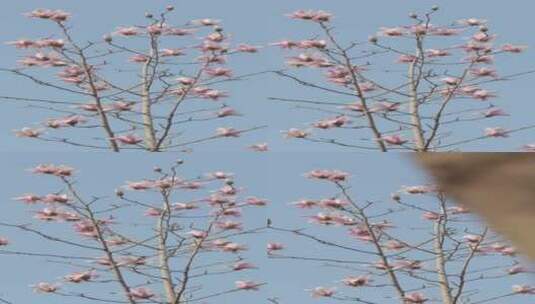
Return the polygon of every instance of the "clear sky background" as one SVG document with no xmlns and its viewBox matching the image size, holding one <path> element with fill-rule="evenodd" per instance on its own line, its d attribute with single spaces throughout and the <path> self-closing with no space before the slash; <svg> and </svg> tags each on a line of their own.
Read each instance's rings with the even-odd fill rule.
<svg viewBox="0 0 535 304">
<path fill-rule="evenodd" d="M 535 3 L 521 0 L 501 1 L 474 0 L 470 1 L 438 1 L 417 0 L 395 1 L 384 0 L 368 1 L 319 0 L 271 1 L 247 1 L 243 0 L 223 1 L 198 0 L 194 1 L 124 1 L 25 0 L 21 1 L 6 1 L 0 13 L 2 22 L 1 37 L 6 41 L 24 37 L 32 38 L 46 36 L 54 28 L 46 22 L 24 18 L 21 14 L 38 7 L 61 8 L 73 13 L 71 24 L 78 40 L 100 40 L 102 35 L 113 31 L 117 26 L 143 23 L 143 12 L 148 11 L 157 12 L 168 4 L 174 4 L 176 8 L 170 23 L 181 24 L 186 21 L 206 17 L 221 19 L 228 33 L 232 34 L 232 42 L 246 42 L 256 45 L 263 45 L 283 39 L 305 39 L 311 36 L 315 27 L 307 23 L 288 19 L 283 15 L 301 8 L 322 9 L 334 13 L 336 30 L 345 41 L 355 40 L 361 41 L 377 31 L 381 26 L 394 26 L 409 23 L 408 12 L 425 12 L 434 4 L 441 5 L 441 10 L 436 18 L 435 24 L 448 24 L 455 20 L 472 17 L 484 18 L 489 20 L 492 31 L 498 34 L 498 43 L 512 42 L 534 46 L 535 39 L 531 30 L 535 25 L 532 15 Z M 303 98 L 316 96 L 317 92 L 308 90 L 270 75 L 249 79 L 246 85 L 239 82 L 224 87 L 232 94 L 229 103 L 245 115 L 229 124 L 240 127 L 268 124 L 270 128 L 247 135 L 246 139 L 229 144 L 225 141 L 197 148 L 217 151 L 241 149 L 252 142 L 267 141 L 277 151 L 313 150 L 318 151 L 338 151 L 340 147 L 283 140 L 280 131 L 293 127 L 304 127 L 311 122 L 324 117 L 324 114 L 292 109 L 292 105 L 275 103 L 266 99 L 270 96 Z M 480 136 L 484 127 L 501 126 L 510 129 L 533 124 L 535 111 L 531 89 L 535 76 L 529 75 L 512 82 L 488 87 L 500 93 L 495 103 L 507 110 L 513 116 L 474 123 L 460 124 L 455 129 L 458 140 Z M 11 131 L 27 125 L 36 124 L 55 114 L 45 111 L 28 110 L 23 104 L 3 103 L 0 122 L 0 150 L 53 150 L 57 148 L 56 144 L 46 144 L 26 139 L 16 139 Z M 237 60 L 231 60 L 230 66 L 239 74 L 283 68 L 285 54 L 274 47 L 263 49 L 258 55 L 242 56 Z M 492 139 L 465 145 L 464 150 L 483 150 L 487 151 L 518 150 L 523 144 L 535 142 L 534 130 L 529 130 L 516 134 L 508 139 Z M 40 97 L 64 99 L 61 94 L 41 90 L 32 84 L 1 72 L 2 95 L 30 97 Z M 498 71 L 503 75 L 535 68 L 533 49 L 523 55 L 503 57 L 498 63 Z M 0 45 L 0 67 L 13 67 L 21 53 L 11 46 Z M 212 124 L 196 124 L 199 134 L 212 134 L 214 128 Z M 62 146 L 62 150 L 74 148 Z"/>
</svg>

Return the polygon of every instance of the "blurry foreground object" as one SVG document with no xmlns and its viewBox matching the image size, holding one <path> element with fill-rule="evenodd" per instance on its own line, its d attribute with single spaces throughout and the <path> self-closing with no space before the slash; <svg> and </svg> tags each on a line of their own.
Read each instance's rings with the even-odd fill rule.
<svg viewBox="0 0 535 304">
<path fill-rule="evenodd" d="M 439 186 L 451 197 L 463 205 L 470 208 L 486 219 L 493 228 L 507 237 L 518 247 L 520 251 L 535 260 L 535 154 L 529 153 L 428 153 L 415 156 L 418 163 L 424 166 L 435 179 Z"/>
</svg>

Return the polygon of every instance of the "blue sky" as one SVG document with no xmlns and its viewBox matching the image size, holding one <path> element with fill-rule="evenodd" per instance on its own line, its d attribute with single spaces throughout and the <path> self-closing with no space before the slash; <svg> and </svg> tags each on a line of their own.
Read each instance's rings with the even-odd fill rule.
<svg viewBox="0 0 535 304">
<path fill-rule="evenodd" d="M 336 30 L 344 39 L 362 41 L 382 26 L 392 26 L 408 23 L 407 13 L 426 11 L 434 4 L 442 6 L 435 23 L 448 23 L 462 18 L 477 17 L 488 19 L 491 25 L 491 30 L 498 34 L 499 43 L 509 42 L 534 45 L 535 38 L 529 33 L 535 22 L 530 16 L 535 4 L 529 1 L 431 1 L 418 0 L 398 1 L 317 1 L 247 1 L 237 0 L 230 2 L 201 0 L 197 1 L 64 1 L 60 0 L 40 1 L 29 0 L 25 1 L 9 1 L 0 13 L 4 23 L 3 40 L 11 40 L 23 37 L 35 38 L 45 36 L 53 30 L 51 26 L 39 20 L 30 20 L 20 15 L 37 7 L 62 8 L 73 13 L 73 28 L 79 41 L 100 39 L 103 34 L 113 31 L 118 25 L 142 24 L 144 11 L 156 12 L 170 3 L 176 6 L 172 22 L 178 25 L 187 20 L 209 17 L 223 20 L 227 32 L 232 34 L 233 41 L 262 45 L 283 39 L 305 39 L 314 33 L 313 25 L 288 19 L 283 15 L 300 8 L 323 9 L 334 13 Z M 251 142 L 267 141 L 277 151 L 339 151 L 340 147 L 283 140 L 280 131 L 293 127 L 304 127 L 311 122 L 324 117 L 324 114 L 293 109 L 293 105 L 277 103 L 266 99 L 271 96 L 301 98 L 316 97 L 317 92 L 304 89 L 270 75 L 265 75 L 248 80 L 246 86 L 241 81 L 224 87 L 232 94 L 228 102 L 246 116 L 228 124 L 239 127 L 255 125 L 270 125 L 267 129 L 251 133 L 241 140 L 231 144 L 223 141 L 206 146 L 198 146 L 202 150 L 240 150 Z M 480 122 L 459 125 L 454 129 L 457 139 L 471 138 L 482 134 L 482 130 L 488 126 L 501 126 L 507 128 L 516 128 L 532 124 L 535 106 L 531 99 L 530 87 L 533 82 L 533 76 L 527 75 L 513 82 L 499 84 L 489 88 L 500 93 L 495 102 L 513 116 Z M 0 125 L 1 150 L 52 151 L 59 148 L 55 145 L 15 138 L 11 130 L 31 124 L 37 124 L 54 114 L 44 110 L 30 110 L 23 105 L 3 101 Z M 274 48 L 265 48 L 261 53 L 231 61 L 230 65 L 238 74 L 283 68 L 286 54 Z M 0 73 L 0 80 L 3 85 L 2 95 L 29 97 L 64 98 L 60 93 L 43 90 L 11 75 Z M 535 141 L 532 129 L 505 139 L 495 139 L 475 142 L 464 146 L 464 150 L 482 150 L 486 151 L 517 150 L 524 144 Z M 534 69 L 532 50 L 524 54 L 505 58 L 498 64 L 498 71 L 504 74 Z M 2 45 L 0 51 L 1 67 L 13 67 L 20 54 L 14 47 Z M 199 134 L 213 134 L 214 124 L 197 124 Z M 78 149 L 62 145 L 61 150 Z"/>
</svg>

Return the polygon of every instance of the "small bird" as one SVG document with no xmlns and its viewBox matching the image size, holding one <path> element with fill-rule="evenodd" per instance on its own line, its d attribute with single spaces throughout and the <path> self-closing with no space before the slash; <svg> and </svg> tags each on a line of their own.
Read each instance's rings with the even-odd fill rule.
<svg viewBox="0 0 535 304">
<path fill-rule="evenodd" d="M 272 223 L 272 220 L 269 218 L 267 218 L 267 226 L 268 228 L 271 227 Z"/>
</svg>

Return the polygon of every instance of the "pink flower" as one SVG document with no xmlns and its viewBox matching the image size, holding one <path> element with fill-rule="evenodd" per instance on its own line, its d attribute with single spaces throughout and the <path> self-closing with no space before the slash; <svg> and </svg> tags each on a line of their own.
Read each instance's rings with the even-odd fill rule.
<svg viewBox="0 0 535 304">
<path fill-rule="evenodd" d="M 116 30 L 115 34 L 125 36 L 135 36 L 140 34 L 140 32 L 139 28 L 135 27 L 120 27 Z"/>
<path fill-rule="evenodd" d="M 508 256 L 514 256 L 516 253 L 516 248 L 512 247 L 505 247 L 502 249 L 497 251 L 503 255 Z"/>
<path fill-rule="evenodd" d="M 194 204 L 190 203 L 176 203 L 174 204 L 173 205 L 173 209 L 176 210 L 191 210 L 196 209 L 199 207 Z"/>
<path fill-rule="evenodd" d="M 508 114 L 503 110 L 499 108 L 491 108 L 489 109 L 483 113 L 484 117 L 491 118 L 489 117 L 504 116 L 508 116 Z"/>
<path fill-rule="evenodd" d="M 149 61 L 150 59 L 150 57 L 142 54 L 138 54 L 131 56 L 129 59 L 130 62 L 140 63 L 144 63 Z"/>
<path fill-rule="evenodd" d="M 35 292 L 48 293 L 52 293 L 56 292 L 59 288 L 59 285 L 45 282 L 41 282 L 33 286 Z"/>
<path fill-rule="evenodd" d="M 240 217 L 241 215 L 241 210 L 238 208 L 227 208 L 229 209 L 224 209 L 221 213 L 221 215 L 225 216 Z"/>
<path fill-rule="evenodd" d="M 252 46 L 253 45 L 243 44 L 239 44 L 236 50 L 236 51 L 244 53 L 254 53 L 258 52 L 258 47 Z"/>
<path fill-rule="evenodd" d="M 255 197 L 249 197 L 247 198 L 246 199 L 246 204 L 252 206 L 260 206 L 258 207 L 266 206 L 268 202 L 266 199 L 263 199 Z"/>
<path fill-rule="evenodd" d="M 430 220 L 435 221 L 440 220 L 442 217 L 442 215 L 438 213 L 434 212 L 424 212 L 422 216 L 422 218 L 427 219 L 425 220 Z"/>
<path fill-rule="evenodd" d="M 112 109 L 116 111 L 130 111 L 135 103 L 136 102 L 130 102 L 116 101 L 118 102 L 114 102 L 111 106 Z"/>
<path fill-rule="evenodd" d="M 320 11 L 306 10 L 299 10 L 287 15 L 287 16 L 293 19 L 297 19 L 306 20 L 317 22 L 329 22 L 332 16 L 332 14 L 319 10 Z"/>
<path fill-rule="evenodd" d="M 218 171 L 210 173 L 207 174 L 207 176 L 211 178 L 220 179 L 226 179 L 231 177 L 234 175 L 231 173 L 229 173 Z"/>
<path fill-rule="evenodd" d="M 469 210 L 467 208 L 459 206 L 453 206 L 455 207 L 448 208 L 448 212 L 449 211 L 453 214 L 464 214 L 469 213 Z"/>
<path fill-rule="evenodd" d="M 317 169 L 309 172 L 304 175 L 309 178 L 323 180 L 327 180 L 335 182 L 338 182 L 345 181 L 349 175 L 350 174 L 339 170 L 325 170 Z"/>
<path fill-rule="evenodd" d="M 58 22 L 62 22 L 67 20 L 70 15 L 70 14 L 61 10 L 38 9 L 37 9 L 33 11 L 25 14 L 27 16 L 31 18 L 49 19 Z"/>
<path fill-rule="evenodd" d="M 312 296 L 316 298 L 321 297 L 332 297 L 335 293 L 335 288 L 317 287 L 312 290 Z"/>
<path fill-rule="evenodd" d="M 419 58 L 414 55 L 402 54 L 404 55 L 400 55 L 397 60 L 398 63 L 410 63 L 417 62 Z"/>
<path fill-rule="evenodd" d="M 390 250 L 398 250 L 402 249 L 406 247 L 406 245 L 398 241 L 394 240 L 391 240 L 386 243 L 385 247 Z"/>
<path fill-rule="evenodd" d="M 209 52 L 226 51 L 228 48 L 225 46 L 219 43 L 208 41 L 204 41 L 202 45 L 199 46 L 200 49 L 204 52 Z"/>
<path fill-rule="evenodd" d="M 321 49 L 325 48 L 327 46 L 327 42 L 324 40 L 316 40 L 313 39 L 309 40 L 304 40 L 297 42 L 297 47 L 304 49 L 314 48 Z"/>
<path fill-rule="evenodd" d="M 227 252 L 237 253 L 237 252 L 246 250 L 246 247 L 242 245 L 236 243 L 232 243 L 230 242 L 222 246 L 221 247 L 222 251 Z"/>
<path fill-rule="evenodd" d="M 454 86 L 459 84 L 461 80 L 462 79 L 460 79 L 456 77 L 447 77 L 442 79 L 442 81 L 448 85 Z"/>
<path fill-rule="evenodd" d="M 154 181 L 144 180 L 143 181 L 137 182 L 127 182 L 127 187 L 132 190 L 145 190 L 150 189 L 154 187 Z"/>
<path fill-rule="evenodd" d="M 69 202 L 70 198 L 65 194 L 48 194 L 41 198 L 41 199 L 43 202 L 48 203 L 60 203 L 64 204 Z"/>
<path fill-rule="evenodd" d="M 368 242 L 373 241 L 373 238 L 371 234 L 368 229 L 364 228 L 354 227 L 356 228 L 352 228 L 349 230 L 349 234 L 353 236 L 362 241 L 366 241 Z"/>
<path fill-rule="evenodd" d="M 361 276 L 353 277 L 355 276 L 350 276 L 345 278 L 341 281 L 346 285 L 352 287 L 359 287 L 367 285 L 370 281 L 368 277 L 366 276 Z"/>
<path fill-rule="evenodd" d="M 437 36 L 453 36 L 457 35 L 462 31 L 461 29 L 447 28 L 442 27 L 440 28 L 431 28 L 430 30 L 430 34 Z"/>
<path fill-rule="evenodd" d="M 162 210 L 157 208 L 149 208 L 145 211 L 144 215 L 147 216 L 157 217 L 161 215 L 162 214 Z"/>
<path fill-rule="evenodd" d="M 234 271 L 239 271 L 244 270 L 257 268 L 252 264 L 247 262 L 241 261 L 239 262 L 238 262 L 231 266 Z"/>
<path fill-rule="evenodd" d="M 527 144 L 523 146 L 522 149 L 527 152 L 535 152 L 535 144 Z"/>
<path fill-rule="evenodd" d="M 389 112 L 396 111 L 398 110 L 400 105 L 399 103 L 379 102 L 371 109 L 370 108 L 370 112 Z"/>
<path fill-rule="evenodd" d="M 312 208 L 318 205 L 318 202 L 314 200 L 304 199 L 303 199 L 293 203 L 291 204 L 295 205 L 297 208 L 306 209 Z"/>
<path fill-rule="evenodd" d="M 225 221 L 223 222 L 218 222 L 217 225 L 220 229 L 225 230 L 242 230 L 242 225 L 240 222 L 230 221 Z"/>
<path fill-rule="evenodd" d="M 20 40 L 6 42 L 6 44 L 10 45 L 14 45 L 17 49 L 18 48 L 24 49 L 34 47 L 36 46 L 34 42 L 32 40 L 26 39 L 18 39 Z"/>
<path fill-rule="evenodd" d="M 483 67 L 479 68 L 477 68 L 470 70 L 471 74 L 477 77 L 498 77 L 498 76 L 495 69 Z"/>
<path fill-rule="evenodd" d="M 386 136 L 382 136 L 380 140 L 381 140 L 391 145 L 402 145 L 408 142 L 409 141 L 402 138 L 398 135 L 388 135 Z"/>
<path fill-rule="evenodd" d="M 511 275 L 515 275 L 516 274 L 528 272 L 528 269 L 525 267 L 519 265 L 515 265 L 507 270 L 507 273 Z"/>
<path fill-rule="evenodd" d="M 165 35 L 174 36 L 182 36 L 191 35 L 193 32 L 194 31 L 190 29 L 172 28 L 167 28 L 164 33 Z"/>
<path fill-rule="evenodd" d="M 89 237 L 97 237 L 98 235 L 98 231 L 96 226 L 92 222 L 88 220 L 84 220 L 74 224 L 73 227 L 75 231 L 84 236 Z"/>
<path fill-rule="evenodd" d="M 0 237 L 0 246 L 5 246 L 9 245 L 9 241 L 8 239 L 4 237 Z"/>
<path fill-rule="evenodd" d="M 206 26 L 212 26 L 216 25 L 220 23 L 220 20 L 211 19 L 207 18 L 205 18 L 203 19 L 194 20 L 193 19 L 192 24 Z"/>
<path fill-rule="evenodd" d="M 155 296 L 155 295 L 150 289 L 142 287 L 137 287 L 139 288 L 131 288 L 129 292 L 129 293 L 133 298 L 138 299 L 149 299 Z"/>
<path fill-rule="evenodd" d="M 279 251 L 284 249 L 286 247 L 281 243 L 271 242 L 267 244 L 267 252 L 268 254 L 272 254 L 275 251 Z"/>
<path fill-rule="evenodd" d="M 474 243 L 474 244 L 478 243 L 482 241 L 482 237 L 478 235 L 475 235 L 470 234 L 463 236 L 463 239 L 468 242 L 470 243 Z"/>
<path fill-rule="evenodd" d="M 470 26 L 479 26 L 484 25 L 487 21 L 482 19 L 470 18 L 469 19 L 461 20 L 458 21 L 459 24 Z"/>
<path fill-rule="evenodd" d="M 451 55 L 451 53 L 447 51 L 443 50 L 430 49 L 425 51 L 427 56 L 428 57 L 432 57 L 430 58 L 437 57 L 443 57 Z"/>
<path fill-rule="evenodd" d="M 394 270 L 403 269 L 414 270 L 421 269 L 421 262 L 419 261 L 415 261 L 403 260 L 401 261 L 396 262 L 393 264 L 393 268 Z"/>
<path fill-rule="evenodd" d="M 311 223 L 314 223 L 322 225 L 332 225 L 337 224 L 337 221 L 336 221 L 338 217 L 334 214 L 329 214 L 320 212 L 315 215 L 309 217 Z"/>
<path fill-rule="evenodd" d="M 329 118 L 324 120 L 319 121 L 313 124 L 313 126 L 317 128 L 324 129 L 336 128 L 341 127 L 350 122 L 350 121 L 347 117 L 342 115 L 343 116 L 338 116 L 333 118 Z"/>
<path fill-rule="evenodd" d="M 380 34 L 384 36 L 393 37 L 397 37 L 405 35 L 407 33 L 405 29 L 400 27 L 387 28 L 383 27 L 379 33 Z"/>
<path fill-rule="evenodd" d="M 222 127 L 216 129 L 216 134 L 217 136 L 226 137 L 239 137 L 241 132 L 240 131 L 233 128 L 226 128 Z"/>
<path fill-rule="evenodd" d="M 179 56 L 184 55 L 184 52 L 180 49 L 172 49 L 166 48 L 161 50 L 160 51 L 160 56 L 164 57 Z"/>
<path fill-rule="evenodd" d="M 514 285 L 512 286 L 512 290 L 514 293 L 523 294 L 535 294 L 535 287 L 534 287 L 527 285 Z"/>
<path fill-rule="evenodd" d="M 74 169 L 63 165 L 57 166 L 49 164 L 42 164 L 35 167 L 32 171 L 33 173 L 38 174 L 42 174 L 60 176 L 71 176 Z"/>
<path fill-rule="evenodd" d="M 208 99 L 217 100 L 221 98 L 228 97 L 228 94 L 225 92 L 213 89 L 208 89 L 199 93 L 195 92 L 196 93 L 197 93 L 199 97 L 206 99 Z"/>
<path fill-rule="evenodd" d="M 33 216 L 37 219 L 45 221 L 56 221 L 60 219 L 59 217 L 60 213 L 54 208 L 44 208 L 43 210 L 39 211 L 37 211 L 35 216 Z"/>
<path fill-rule="evenodd" d="M 425 302 L 428 300 L 425 296 L 425 295 L 419 292 L 412 292 L 414 293 L 409 293 L 404 296 L 404 300 L 410 303 L 420 304 Z"/>
<path fill-rule="evenodd" d="M 65 44 L 65 41 L 62 39 L 39 39 L 41 40 L 37 40 L 34 42 L 34 46 L 38 48 L 52 47 L 53 48 L 63 48 Z"/>
<path fill-rule="evenodd" d="M 473 55 L 466 59 L 467 62 L 471 62 L 485 64 L 492 64 L 494 61 L 494 57 L 491 55 Z"/>
<path fill-rule="evenodd" d="M 241 281 L 241 280 L 235 282 L 236 288 L 244 290 L 258 290 L 259 288 L 262 284 L 251 281 Z"/>
<path fill-rule="evenodd" d="M 216 42 L 220 42 L 224 41 L 226 37 L 223 34 L 219 32 L 214 32 L 206 37 L 205 39 L 209 41 Z"/>
<path fill-rule="evenodd" d="M 128 145 L 135 145 L 140 143 L 144 140 L 142 138 L 134 134 L 128 134 L 126 135 L 116 136 L 114 139 L 118 141 L 123 144 Z"/>
<path fill-rule="evenodd" d="M 479 32 L 475 34 L 472 37 L 473 40 L 479 42 L 489 42 L 493 40 L 496 36 L 494 35 L 489 35 L 488 33 L 484 32 Z"/>
<path fill-rule="evenodd" d="M 166 30 L 167 26 L 166 24 L 158 23 L 154 24 L 153 24 L 146 27 L 147 32 L 152 35 L 160 35 Z"/>
<path fill-rule="evenodd" d="M 309 136 L 310 135 L 307 131 L 301 130 L 294 128 L 292 128 L 287 131 L 283 132 L 286 134 L 286 138 L 305 138 Z"/>
<path fill-rule="evenodd" d="M 319 205 L 323 208 L 327 208 L 338 209 L 342 208 L 347 205 L 348 205 L 348 202 L 344 200 L 331 198 L 333 199 L 322 199 L 319 203 Z"/>
<path fill-rule="evenodd" d="M 516 53 L 520 53 L 527 49 L 527 46 L 514 45 L 510 44 L 503 44 L 505 45 L 501 46 L 501 50 L 505 52 Z"/>
<path fill-rule="evenodd" d="M 432 192 L 435 190 L 434 187 L 426 185 L 419 185 L 415 186 L 404 186 L 402 187 L 402 191 L 408 194 L 424 194 Z"/>
<path fill-rule="evenodd" d="M 21 196 L 13 198 L 15 200 L 21 201 L 28 204 L 34 204 L 40 201 L 41 199 L 41 197 L 31 193 L 29 194 L 25 194 Z"/>
<path fill-rule="evenodd" d="M 486 100 L 493 97 L 496 97 L 496 95 L 486 90 L 480 89 L 475 91 L 470 95 L 473 97 L 473 98 L 485 101 Z"/>
<path fill-rule="evenodd" d="M 208 235 L 209 234 L 205 231 L 196 230 L 192 230 L 187 234 L 189 234 L 194 238 L 199 239 L 203 239 L 207 237 Z"/>
<path fill-rule="evenodd" d="M 66 281 L 74 283 L 78 283 L 85 282 L 89 281 L 97 276 L 95 272 L 96 271 L 86 271 L 84 272 L 75 272 L 64 277 Z"/>
<path fill-rule="evenodd" d="M 290 49 L 298 46 L 299 45 L 298 42 L 287 40 L 281 40 L 283 41 L 272 43 L 271 44 L 271 45 L 276 46 L 278 46 L 283 49 Z"/>
<path fill-rule="evenodd" d="M 42 130 L 40 129 L 34 129 L 26 127 L 25 127 L 20 130 L 15 130 L 15 134 L 18 138 L 19 137 L 37 138 L 42 134 Z"/>
<path fill-rule="evenodd" d="M 492 49 L 490 45 L 486 44 L 473 42 L 470 42 L 465 45 L 461 47 L 467 52 L 480 52 L 487 53 L 492 51 Z"/>
<path fill-rule="evenodd" d="M 256 143 L 258 144 L 254 144 L 250 146 L 249 145 L 249 150 L 250 149 L 256 152 L 265 152 L 269 150 L 268 145 L 267 143 Z"/>
<path fill-rule="evenodd" d="M 318 67 L 316 68 L 332 67 L 333 65 L 329 60 L 319 55 L 314 55 L 304 54 L 304 53 L 297 56 L 292 57 L 291 56 L 287 62 L 287 65 L 298 68 L 301 67 Z"/>
<path fill-rule="evenodd" d="M 494 127 L 492 128 L 486 128 L 485 131 L 485 136 L 492 137 L 508 137 L 508 132 L 506 129 L 499 127 Z"/>
<path fill-rule="evenodd" d="M 180 77 L 176 79 L 180 84 L 184 85 L 189 86 L 195 83 L 196 81 L 195 79 L 187 77 Z"/>
<path fill-rule="evenodd" d="M 218 67 L 216 68 L 209 68 L 205 69 L 205 73 L 210 76 L 215 77 L 232 77 L 232 72 L 231 70 L 227 68 Z"/>
</svg>

